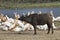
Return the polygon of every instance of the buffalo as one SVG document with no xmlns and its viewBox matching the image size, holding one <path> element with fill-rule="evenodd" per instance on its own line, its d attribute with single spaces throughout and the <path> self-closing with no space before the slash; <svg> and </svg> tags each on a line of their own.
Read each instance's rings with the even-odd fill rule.
<svg viewBox="0 0 60 40">
<path fill-rule="evenodd" d="M 38 34 L 36 32 L 36 26 L 38 25 L 42 25 L 47 24 L 48 28 L 48 30 L 47 34 L 51 33 L 50 32 L 50 28 L 52 31 L 52 35 L 53 33 L 53 25 L 52 27 L 53 20 L 52 22 L 53 19 L 52 14 L 48 13 L 41 13 L 43 14 L 33 13 L 35 14 L 26 15 L 22 15 L 19 19 L 19 20 L 24 21 L 31 24 L 32 26 L 33 24 L 34 30 L 34 34 Z"/>
</svg>

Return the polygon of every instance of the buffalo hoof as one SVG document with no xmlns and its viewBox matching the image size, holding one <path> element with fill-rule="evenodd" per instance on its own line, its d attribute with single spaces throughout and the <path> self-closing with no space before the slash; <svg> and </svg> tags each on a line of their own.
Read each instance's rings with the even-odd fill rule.
<svg viewBox="0 0 60 40">
<path fill-rule="evenodd" d="M 46 33 L 49 34 L 49 33 L 50 32 Z"/>
<path fill-rule="evenodd" d="M 35 36 L 37 33 L 34 33 Z"/>
<path fill-rule="evenodd" d="M 53 30 L 52 35 L 54 32 Z"/>
<path fill-rule="evenodd" d="M 21 34 L 23 33 L 19 33 L 17 34 Z"/>
</svg>

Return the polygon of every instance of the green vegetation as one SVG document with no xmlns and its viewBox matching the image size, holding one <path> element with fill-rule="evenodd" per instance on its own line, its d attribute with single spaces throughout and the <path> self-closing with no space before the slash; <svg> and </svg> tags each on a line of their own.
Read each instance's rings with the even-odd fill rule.
<svg viewBox="0 0 60 40">
<path fill-rule="evenodd" d="M 56 7 L 60 7 L 60 2 L 56 2 L 44 3 L 19 3 L 7 2 L 0 2 L 0 9 L 3 8 L 11 9 L 20 8 L 39 8 L 50 7 L 51 8 Z"/>
<path fill-rule="evenodd" d="M 0 2 L 7 2 L 18 3 L 43 3 L 54 2 L 60 2 L 60 0 L 0 0 Z"/>
</svg>

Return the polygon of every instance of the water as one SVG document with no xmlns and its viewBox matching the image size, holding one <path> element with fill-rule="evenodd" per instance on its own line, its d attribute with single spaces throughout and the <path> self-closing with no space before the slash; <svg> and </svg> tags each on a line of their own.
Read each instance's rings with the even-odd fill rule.
<svg viewBox="0 0 60 40">
<path fill-rule="evenodd" d="M 10 17 L 14 17 L 14 12 L 16 12 L 21 15 L 23 14 L 27 14 L 28 12 L 32 12 L 33 11 L 37 13 L 40 11 L 43 13 L 50 12 L 52 10 L 54 14 L 55 17 L 60 16 L 60 8 L 27 8 L 29 9 L 25 8 L 27 9 L 0 9 L 0 13 L 4 13 L 2 14 L 7 15 Z"/>
</svg>

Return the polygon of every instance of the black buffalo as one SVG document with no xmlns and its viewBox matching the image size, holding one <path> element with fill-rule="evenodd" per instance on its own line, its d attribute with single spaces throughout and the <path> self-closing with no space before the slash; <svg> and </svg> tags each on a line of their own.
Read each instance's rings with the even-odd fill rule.
<svg viewBox="0 0 60 40">
<path fill-rule="evenodd" d="M 39 14 L 35 13 L 36 14 L 30 14 L 29 16 L 27 15 L 23 16 L 23 14 L 19 19 L 19 20 L 28 22 L 29 23 L 32 25 L 33 25 L 34 29 L 34 34 L 36 34 L 36 25 L 42 25 L 47 24 L 48 28 L 48 30 L 47 34 L 49 34 L 50 30 L 51 27 L 52 31 L 52 35 L 53 34 L 53 30 L 52 21 L 53 23 L 52 19 L 53 21 L 52 15 L 47 13 L 43 14 Z"/>
</svg>

